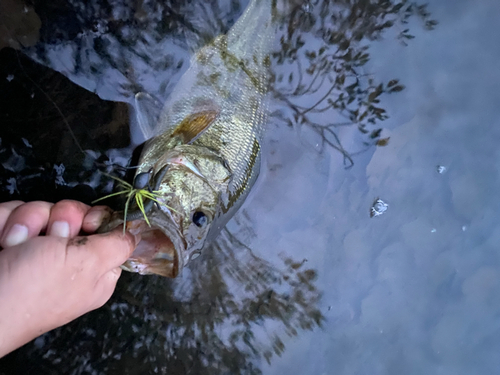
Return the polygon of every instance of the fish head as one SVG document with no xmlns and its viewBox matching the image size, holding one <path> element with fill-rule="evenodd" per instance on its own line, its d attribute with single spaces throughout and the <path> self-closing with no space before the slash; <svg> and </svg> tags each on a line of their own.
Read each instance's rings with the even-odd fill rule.
<svg viewBox="0 0 500 375">
<path fill-rule="evenodd" d="M 173 151 L 166 153 L 165 160 L 160 159 L 155 166 L 155 170 L 167 170 L 160 176 L 156 175 L 160 180 L 155 180 L 158 203 L 157 207 L 164 213 L 165 218 L 174 222 L 181 234 L 186 244 L 186 250 L 184 256 L 186 262 L 197 252 L 201 251 L 211 230 L 213 225 L 221 211 L 226 196 L 231 175 L 227 163 L 218 155 L 203 146 L 184 145 L 176 147 Z"/>
<path fill-rule="evenodd" d="M 140 235 L 141 239 L 132 255 L 121 267 L 125 270 L 142 274 L 156 274 L 168 277 L 176 277 L 187 263 L 198 256 L 209 241 L 212 233 L 219 230 L 218 219 L 222 214 L 231 174 L 227 163 L 219 156 L 206 147 L 191 145 L 180 145 L 167 152 L 147 171 L 154 196 L 154 202 L 145 203 L 146 211 L 142 212 L 135 203 L 131 205 L 125 226 L 133 235 Z M 124 212 L 117 212 L 105 230 L 110 230 L 123 223 Z M 135 175 L 144 180 L 146 171 L 141 170 Z"/>
</svg>

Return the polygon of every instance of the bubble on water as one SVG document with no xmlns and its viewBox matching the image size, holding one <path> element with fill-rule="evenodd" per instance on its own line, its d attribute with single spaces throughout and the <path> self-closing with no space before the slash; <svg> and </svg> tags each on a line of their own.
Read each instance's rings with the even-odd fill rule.
<svg viewBox="0 0 500 375">
<path fill-rule="evenodd" d="M 374 202 L 370 210 L 370 217 L 374 217 L 379 216 L 385 213 L 388 209 L 389 205 L 379 198 L 377 198 Z"/>
<path fill-rule="evenodd" d="M 445 166 L 439 165 L 436 168 L 438 173 L 440 174 L 444 174 L 447 170 L 447 168 Z"/>
</svg>

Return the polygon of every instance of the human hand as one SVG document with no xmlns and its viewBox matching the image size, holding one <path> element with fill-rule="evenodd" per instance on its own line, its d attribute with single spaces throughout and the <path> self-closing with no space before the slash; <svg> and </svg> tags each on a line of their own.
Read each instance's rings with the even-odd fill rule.
<svg viewBox="0 0 500 375">
<path fill-rule="evenodd" d="M 80 202 L 67 200 L 53 204 L 45 202 L 29 202 L 13 201 L 0 204 L 0 253 L 0 357 L 40 335 L 103 305 L 111 297 L 121 272 L 120 266 L 130 256 L 136 245 L 136 239 L 129 233 L 123 234 L 120 229 L 109 233 L 84 236 L 78 236 L 79 232 L 93 233 L 110 211 L 104 206 L 90 207 Z M 45 236 L 39 235 L 46 232 Z"/>
</svg>

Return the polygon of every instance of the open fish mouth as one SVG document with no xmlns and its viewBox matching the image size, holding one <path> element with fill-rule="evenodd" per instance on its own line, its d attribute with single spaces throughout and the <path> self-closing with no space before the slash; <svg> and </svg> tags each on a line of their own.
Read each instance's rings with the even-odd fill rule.
<svg viewBox="0 0 500 375">
<path fill-rule="evenodd" d="M 124 270 L 137 273 L 144 275 L 149 274 L 155 274 L 167 277 L 174 278 L 180 273 L 184 265 L 183 256 L 186 246 L 184 240 L 173 224 L 165 220 L 165 217 L 160 217 L 156 212 L 152 212 L 148 217 L 151 227 L 142 219 L 127 221 L 125 229 L 134 235 L 139 235 L 141 239 L 136 248 L 130 257 L 121 267 Z M 115 212 L 108 224 L 101 226 L 99 232 L 106 232 L 123 225 L 123 214 L 120 212 Z"/>
</svg>

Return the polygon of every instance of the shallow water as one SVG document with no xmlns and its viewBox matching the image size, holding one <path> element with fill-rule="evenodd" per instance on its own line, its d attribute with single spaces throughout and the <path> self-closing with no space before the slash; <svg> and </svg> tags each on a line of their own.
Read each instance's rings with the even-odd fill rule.
<svg viewBox="0 0 500 375">
<path fill-rule="evenodd" d="M 282 64 L 278 54 L 272 62 L 278 81 L 265 145 L 262 173 L 249 198 L 216 243 L 175 280 L 124 274 L 111 301 L 106 306 L 38 339 L 0 361 L 0 373 L 193 374 L 495 374 L 500 366 L 500 271 L 496 214 L 500 203 L 497 140 L 499 136 L 499 48 L 495 32 L 500 6 L 493 0 L 479 2 L 437 0 L 428 6 L 429 17 L 410 16 L 407 24 L 389 26 L 379 35 L 369 33 L 395 15 L 383 19 L 380 6 L 364 11 L 357 2 L 350 8 L 338 2 L 323 13 L 324 19 L 336 13 L 335 30 L 351 42 L 339 52 L 335 41 L 328 51 L 340 65 L 333 79 L 344 74 L 346 81 L 330 93 L 334 101 L 343 93 L 355 97 L 349 109 L 366 108 L 366 101 L 379 84 L 398 79 L 404 90 L 371 96 L 390 118 L 371 124 L 366 121 L 375 115 L 353 119 L 336 107 L 316 113 L 297 108 L 313 108 L 333 84 L 327 78 L 316 92 L 296 90 L 301 80 L 307 87 L 321 63 L 307 75 L 308 61 L 316 62 L 322 44 L 320 38 L 322 2 L 303 7 L 281 32 L 293 31 L 292 40 L 300 34 L 306 44 Z M 149 3 L 78 9 L 78 2 L 34 6 L 42 26 L 37 35 L 25 30 L 24 51 L 0 50 L 0 90 L 3 121 L 9 125 L 0 129 L 1 192 L 3 200 L 14 198 L 56 200 L 73 196 L 88 201 L 110 188 L 96 171 L 116 163 L 125 164 L 133 147 L 142 141 L 133 128 L 128 138 L 128 107 L 108 101 L 128 102 L 138 88 L 164 99 L 187 66 L 189 54 L 213 35 L 226 31 L 246 6 L 237 2 L 174 4 L 162 12 Z M 9 4 L 10 20 L 36 26 L 31 9 Z M 377 197 L 389 205 L 382 215 L 369 217 Z M 355 51 L 366 45 L 368 57 L 339 58 L 350 48 Z M 62 118 L 67 120 L 86 155 L 80 154 Z M 367 59 L 366 64 L 355 68 L 357 76 L 345 66 Z M 439 22 L 432 31 L 423 26 L 429 19 Z M 320 126 L 342 124 L 321 135 Z M 407 27 L 414 38 L 398 38 Z M 317 56 L 307 58 L 306 51 L 316 51 Z M 367 135 L 357 130 L 365 122 Z M 70 81 L 53 72 L 52 68 L 67 76 Z M 45 64 L 36 66 L 27 56 Z"/>
</svg>

